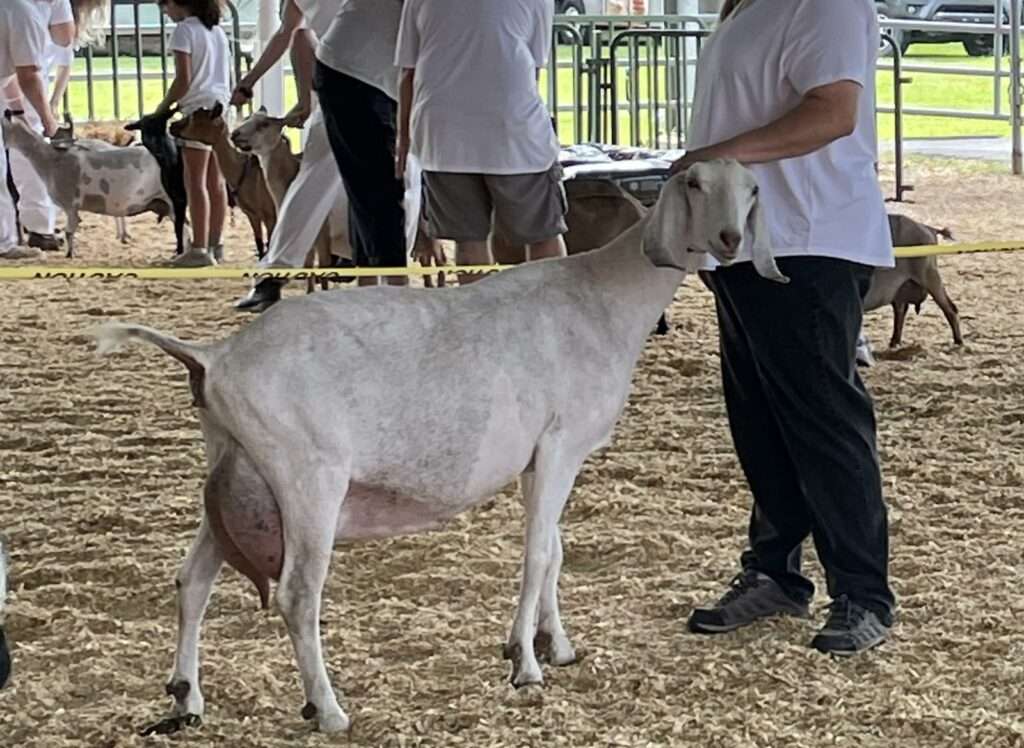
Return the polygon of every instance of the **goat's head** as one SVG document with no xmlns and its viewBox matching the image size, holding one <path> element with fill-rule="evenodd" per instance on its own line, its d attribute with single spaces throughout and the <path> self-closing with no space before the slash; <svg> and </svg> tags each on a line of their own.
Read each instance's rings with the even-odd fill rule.
<svg viewBox="0 0 1024 748">
<path fill-rule="evenodd" d="M 148 139 L 162 138 L 167 135 L 167 124 L 171 117 L 178 112 L 177 107 L 173 107 L 164 112 L 148 114 L 133 122 L 129 122 L 123 126 L 126 131 L 140 131 L 144 144 Z"/>
<path fill-rule="evenodd" d="M 268 115 L 264 107 L 261 107 L 237 127 L 231 134 L 231 141 L 240 151 L 261 154 L 267 154 L 280 144 L 285 124 L 284 118 L 272 117 Z"/>
<path fill-rule="evenodd" d="M 762 276 L 783 283 L 789 280 L 779 271 L 770 250 L 768 233 L 758 192 L 758 186 L 752 173 L 736 161 L 720 160 L 694 164 L 685 171 L 670 178 L 663 186 L 658 201 L 650 213 L 644 233 L 644 250 L 655 264 L 693 272 L 702 267 L 701 253 L 709 253 L 723 265 L 731 264 L 737 257 L 745 238 L 749 238 L 754 266 Z"/>
<path fill-rule="evenodd" d="M 29 124 L 23 113 L 16 114 L 6 109 L 1 124 L 2 128 L 3 142 L 10 147 L 19 148 L 30 145 L 35 141 L 43 142 L 42 136 L 36 133 Z"/>
<path fill-rule="evenodd" d="M 227 125 L 223 117 L 223 106 L 218 102 L 212 109 L 199 109 L 188 116 L 171 124 L 170 131 L 173 136 L 188 140 L 193 140 L 210 145 L 214 145 L 227 135 Z"/>
</svg>

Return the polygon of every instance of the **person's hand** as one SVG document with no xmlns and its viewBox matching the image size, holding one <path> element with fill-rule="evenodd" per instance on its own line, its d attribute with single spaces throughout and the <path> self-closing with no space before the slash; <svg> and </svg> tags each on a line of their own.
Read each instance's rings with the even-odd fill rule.
<svg viewBox="0 0 1024 748">
<path fill-rule="evenodd" d="M 689 151 L 683 156 L 673 162 L 670 168 L 670 175 L 674 175 L 685 171 L 693 164 L 706 159 L 701 156 L 701 150 L 697 149 L 693 151 Z"/>
<path fill-rule="evenodd" d="M 307 103 L 299 102 L 288 112 L 284 115 L 284 122 L 286 126 L 296 128 L 302 128 L 309 117 L 311 113 L 311 108 L 308 102 Z"/>
<path fill-rule="evenodd" d="M 243 78 L 237 85 L 232 93 L 230 103 L 232 106 L 241 107 L 250 101 L 253 97 L 253 91 L 251 85 L 247 78 Z"/>
<path fill-rule="evenodd" d="M 395 177 L 400 180 L 404 179 L 410 146 L 409 139 L 406 137 L 399 136 L 396 149 L 395 164 Z"/>
</svg>

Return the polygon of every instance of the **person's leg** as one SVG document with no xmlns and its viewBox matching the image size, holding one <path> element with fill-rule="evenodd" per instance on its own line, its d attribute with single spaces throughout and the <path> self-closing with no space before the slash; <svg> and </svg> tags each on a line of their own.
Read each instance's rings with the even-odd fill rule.
<svg viewBox="0 0 1024 748">
<path fill-rule="evenodd" d="M 207 173 L 212 152 L 183 142 L 180 149 L 183 165 L 186 191 L 191 221 L 192 245 L 185 253 L 172 260 L 173 265 L 185 267 L 213 264 L 213 259 L 209 252 L 210 226 L 210 197 L 207 192 Z"/>
<path fill-rule="evenodd" d="M 423 203 L 428 233 L 434 238 L 455 241 L 456 265 L 487 265 L 493 263 L 487 239 L 491 229 L 492 204 L 484 175 L 447 172 L 423 172 Z M 484 275 L 473 273 L 458 273 L 459 285 L 465 285 L 479 280 Z"/>
<path fill-rule="evenodd" d="M 783 441 L 778 421 L 769 396 L 763 385 L 753 349 L 731 296 L 737 291 L 729 268 L 701 275 L 714 293 L 718 320 L 722 386 L 729 425 L 736 453 L 754 499 L 748 530 L 748 548 L 741 556 L 741 573 L 735 577 L 726 593 L 714 604 L 693 610 L 688 622 L 690 630 L 699 633 L 718 633 L 735 629 L 771 615 L 782 614 L 805 616 L 814 590 L 813 584 L 801 574 L 801 544 L 810 532 L 811 524 L 794 464 Z"/>
<path fill-rule="evenodd" d="M 494 221 L 495 235 L 510 243 L 527 246 L 527 261 L 566 256 L 566 248 L 562 235 L 567 229 L 565 215 L 568 209 L 567 199 L 561 182 L 563 169 L 556 161 L 547 171 L 530 174 L 502 175 L 490 175 L 485 178 L 494 206 Z"/>
<path fill-rule="evenodd" d="M 206 179 L 206 189 L 209 200 L 209 235 L 208 244 L 210 251 L 215 253 L 215 258 L 219 263 L 223 258 L 223 250 L 222 239 L 228 208 L 226 185 L 215 154 L 211 152 L 209 156 Z"/>
<path fill-rule="evenodd" d="M 378 89 L 317 62 L 315 85 L 323 112 L 330 144 L 351 206 L 350 221 L 355 227 L 356 265 L 385 266 L 406 266 L 404 186 L 394 173 L 394 150 L 396 134 L 396 103 Z M 389 283 L 406 284 L 408 278 L 390 278 Z"/>
<path fill-rule="evenodd" d="M 826 570 L 829 592 L 834 600 L 847 600 L 874 614 L 879 624 L 890 624 L 894 599 L 888 584 L 888 528 L 876 442 L 876 422 L 872 403 L 856 367 L 856 343 L 862 320 L 862 298 L 870 279 L 870 269 L 844 261 L 821 258 L 785 258 L 779 264 L 792 281 L 786 286 L 764 282 L 747 264 L 734 268 L 739 285 L 731 295 L 751 343 L 767 394 L 773 404 L 786 446 L 796 467 L 819 556 Z M 871 637 L 885 636 L 867 621 Z M 866 621 L 859 613 L 848 617 L 850 621 Z"/>
<path fill-rule="evenodd" d="M 299 171 L 287 191 L 278 213 L 278 220 L 271 238 L 268 252 L 259 264 L 265 268 L 293 268 L 302 267 L 308 252 L 318 235 L 321 226 L 340 206 L 344 212 L 341 222 L 347 236 L 340 238 L 346 244 L 351 244 L 351 229 L 348 217 L 348 203 L 337 166 L 332 156 L 322 112 L 318 107 L 306 123 L 307 136 Z M 235 304 L 235 308 L 241 310 L 261 311 L 280 299 L 284 281 L 265 279 L 256 284 L 248 294 Z"/>
<path fill-rule="evenodd" d="M 18 208 L 22 225 L 28 235 L 28 245 L 50 251 L 59 250 L 59 245 L 54 235 L 56 226 L 57 208 L 51 199 L 46 185 L 28 160 L 19 150 L 10 151 L 10 169 L 19 194 Z M 25 111 L 25 117 L 31 127 L 40 134 L 43 132 L 42 121 L 30 105 Z"/>
<path fill-rule="evenodd" d="M 0 259 L 13 260 L 38 259 L 41 253 L 37 248 L 18 247 L 17 215 L 14 203 L 8 188 L 8 169 L 7 150 L 4 145 L 2 134 L 0 132 Z"/>
</svg>

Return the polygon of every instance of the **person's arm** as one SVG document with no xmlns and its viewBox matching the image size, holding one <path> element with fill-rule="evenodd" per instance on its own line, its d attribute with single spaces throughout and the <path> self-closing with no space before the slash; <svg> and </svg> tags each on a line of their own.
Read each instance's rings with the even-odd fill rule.
<svg viewBox="0 0 1024 748">
<path fill-rule="evenodd" d="M 76 31 L 74 21 L 51 25 L 49 28 L 50 37 L 57 46 L 64 48 L 69 47 L 74 41 Z"/>
<path fill-rule="evenodd" d="M 399 86 L 398 117 L 398 141 L 396 151 L 396 177 L 400 179 L 404 177 L 407 159 L 410 147 L 411 113 L 415 79 L 415 68 L 403 68 L 400 75 Z"/>
<path fill-rule="evenodd" d="M 66 64 L 61 64 L 57 66 L 53 87 L 50 96 L 50 108 L 55 117 L 60 107 L 70 79 L 71 71 L 71 66 Z"/>
<path fill-rule="evenodd" d="M 159 106 L 155 110 L 154 114 L 163 114 L 170 110 L 187 92 L 191 82 L 191 55 L 185 52 L 174 50 L 175 77 Z"/>
<path fill-rule="evenodd" d="M 297 103 L 285 116 L 286 124 L 293 127 L 302 127 L 312 111 L 312 99 L 313 77 L 315 62 L 315 42 L 312 34 L 308 29 L 300 28 L 293 33 L 291 48 L 291 59 L 297 91 Z"/>
<path fill-rule="evenodd" d="M 242 106 L 252 98 L 252 90 L 255 85 L 266 73 L 288 50 L 293 40 L 294 32 L 303 25 L 303 17 L 301 11 L 293 0 L 287 0 L 282 13 L 282 23 L 271 37 L 256 63 L 237 84 L 231 98 L 231 104 L 235 106 Z"/>
<path fill-rule="evenodd" d="M 771 123 L 716 144 L 689 152 L 673 164 L 672 173 L 680 171 L 697 162 L 715 159 L 734 159 L 744 164 L 756 164 L 798 157 L 814 152 L 838 139 L 851 134 L 856 125 L 861 86 L 853 81 L 843 80 L 809 90 L 798 106 Z"/>
<path fill-rule="evenodd" d="M 418 0 L 404 0 L 396 44 L 394 63 L 399 70 L 396 158 L 395 170 L 397 179 L 403 179 L 411 140 L 411 112 L 414 98 L 415 80 L 415 69 L 418 62 L 420 50 L 420 38 L 418 24 L 419 5 Z"/>
<path fill-rule="evenodd" d="M 46 136 L 51 136 L 57 131 L 57 123 L 49 107 L 45 88 L 37 66 L 18 66 L 16 70 L 17 83 L 22 95 L 36 111 L 40 118 Z"/>
</svg>

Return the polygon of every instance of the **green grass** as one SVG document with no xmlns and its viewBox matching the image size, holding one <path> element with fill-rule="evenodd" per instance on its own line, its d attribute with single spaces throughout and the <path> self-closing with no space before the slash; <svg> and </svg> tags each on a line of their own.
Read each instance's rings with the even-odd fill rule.
<svg viewBox="0 0 1024 748">
<path fill-rule="evenodd" d="M 991 112 L 995 100 L 991 79 L 914 72 L 906 74 L 914 81 L 904 87 L 904 106 L 956 109 Z M 1008 123 L 931 117 L 905 116 L 904 121 L 904 137 L 1009 136 Z M 140 103 L 135 79 L 136 65 L 133 57 L 119 58 L 120 119 L 129 119 L 156 107 L 163 95 L 164 87 L 160 79 L 144 81 Z M 992 68 L 992 58 L 969 58 L 958 43 L 939 45 L 914 45 L 904 59 L 907 65 L 924 64 Z M 94 118 L 100 120 L 115 119 L 112 81 L 95 81 L 94 86 Z M 89 113 L 85 81 L 75 81 L 69 88 L 70 108 L 77 122 L 87 119 Z M 569 104 L 573 97 L 573 77 L 571 69 L 561 69 L 558 75 L 558 104 Z M 880 70 L 877 79 L 879 105 L 891 105 L 893 93 L 892 72 Z M 575 112 L 559 112 L 558 120 L 563 142 L 575 140 Z M 633 82 L 644 101 L 649 97 L 652 81 L 645 67 Z M 893 138 L 893 116 L 881 114 L 878 119 L 880 139 L 884 141 Z M 628 142 L 632 139 L 629 112 L 619 112 L 620 142 Z M 652 139 L 647 114 L 642 111 L 638 124 L 640 141 L 648 144 Z M 162 68 L 158 58 L 143 58 L 143 71 L 148 74 L 159 74 Z M 629 101 L 628 92 L 631 87 L 626 70 L 621 70 L 618 77 L 623 102 Z M 95 58 L 93 66 L 94 73 L 111 72 L 111 59 Z M 294 87 L 290 79 L 286 83 L 286 105 L 291 106 L 295 100 Z M 1009 109 L 1008 80 L 1002 84 L 1004 113 Z M 660 99 L 665 99 L 664 67 L 659 76 Z M 587 80 L 583 77 L 581 97 L 585 107 L 588 100 Z M 75 72 L 84 74 L 86 67 L 84 59 L 76 59 Z M 540 81 L 542 94 L 547 97 L 547 74 L 545 70 Z M 563 61 L 572 60 L 568 50 L 562 50 L 558 58 Z M 1010 66 L 1006 58 L 1004 70 Z M 588 137 L 584 126 L 583 137 Z"/>
</svg>

